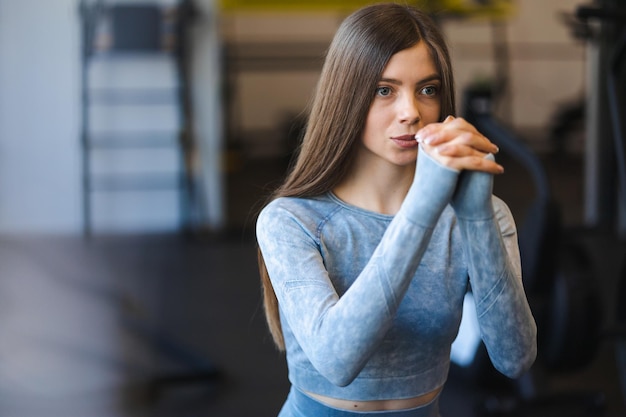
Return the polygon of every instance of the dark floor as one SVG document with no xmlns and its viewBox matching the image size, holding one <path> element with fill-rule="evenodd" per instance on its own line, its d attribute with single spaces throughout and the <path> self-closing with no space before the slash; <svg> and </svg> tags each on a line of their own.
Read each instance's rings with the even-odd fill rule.
<svg viewBox="0 0 626 417">
<path fill-rule="evenodd" d="M 219 236 L 135 236 L 97 237 L 88 242 L 72 237 L 0 237 L 0 417 L 131 417 L 154 416 L 275 417 L 288 390 L 284 358 L 274 349 L 265 328 L 260 296 L 253 234 L 254 214 L 262 197 L 281 174 L 284 166 L 274 161 L 246 161 L 229 175 L 231 228 Z M 549 372 L 539 363 L 528 378 L 509 382 L 489 376 L 490 372 L 454 369 L 442 397 L 442 414 L 447 417 L 497 416 L 626 416 L 619 377 L 626 377 L 626 368 L 615 359 L 621 338 L 607 333 L 615 326 L 616 290 L 625 245 L 612 236 L 580 230 L 582 208 L 582 165 L 579 157 L 545 158 L 557 201 L 564 207 L 563 216 L 566 228 L 577 230 L 570 236 L 585 247 L 593 262 L 593 279 L 597 284 L 605 317 L 599 325 L 603 331 L 597 351 L 587 365 L 571 372 Z M 519 223 L 526 220 L 525 212 L 534 192 L 524 171 L 512 161 L 502 160 L 508 172 L 496 181 L 496 193 L 509 203 Z M 557 403 L 519 409 L 519 413 L 487 413 L 482 409 L 513 408 L 515 392 L 530 398 L 561 398 Z M 604 412 L 588 412 L 586 392 L 604 400 Z M 219 374 L 211 379 L 213 369 Z"/>
</svg>

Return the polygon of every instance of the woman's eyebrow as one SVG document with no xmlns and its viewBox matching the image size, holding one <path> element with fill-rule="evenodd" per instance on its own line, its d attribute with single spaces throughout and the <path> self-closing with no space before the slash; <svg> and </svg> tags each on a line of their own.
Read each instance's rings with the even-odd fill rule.
<svg viewBox="0 0 626 417">
<path fill-rule="evenodd" d="M 441 76 L 438 74 L 432 74 L 418 81 L 417 84 L 421 84 L 433 81 L 441 81 Z M 402 85 L 402 81 L 392 78 L 386 78 L 384 77 L 380 79 L 380 82 L 384 82 L 396 85 Z"/>
</svg>

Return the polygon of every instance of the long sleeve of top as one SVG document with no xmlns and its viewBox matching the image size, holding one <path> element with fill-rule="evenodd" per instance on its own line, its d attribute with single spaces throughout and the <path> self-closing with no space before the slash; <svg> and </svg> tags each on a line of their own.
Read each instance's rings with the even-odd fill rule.
<svg viewBox="0 0 626 417">
<path fill-rule="evenodd" d="M 523 289 L 517 239 L 504 240 L 503 236 L 515 236 L 517 231 L 512 227 L 500 229 L 500 223 L 493 205 L 502 205 L 502 201 L 492 198 L 493 177 L 485 172 L 467 171 L 461 174 L 452 202 L 461 232 L 472 292 L 476 303 L 476 311 L 483 341 L 494 365 L 502 374 L 515 378 L 528 369 L 535 359 L 537 329 Z M 501 207 L 500 212 L 508 211 L 507 207 Z M 503 339 L 502 335 L 516 335 Z"/>
<path fill-rule="evenodd" d="M 314 198 L 279 198 L 265 207 L 257 220 L 257 239 L 278 301 L 286 347 L 290 381 L 301 389 L 333 397 L 363 400 L 413 397 L 435 389 L 445 382 L 449 364 L 449 351 L 459 326 L 463 299 L 468 287 L 468 266 L 464 261 L 463 241 L 450 202 L 455 194 L 459 173 L 440 165 L 420 151 L 414 181 L 399 212 L 394 217 L 370 212 L 343 202 L 330 193 Z M 497 319 L 492 313 L 481 316 L 486 328 L 497 325 L 488 323 Z M 514 345 L 517 335 L 504 335 Z M 506 287 L 505 291 L 524 291 L 517 287 Z M 503 265 L 519 262 L 515 256 Z M 513 220 L 505 212 L 506 224 Z M 510 257 L 506 251 L 495 256 Z"/>
</svg>

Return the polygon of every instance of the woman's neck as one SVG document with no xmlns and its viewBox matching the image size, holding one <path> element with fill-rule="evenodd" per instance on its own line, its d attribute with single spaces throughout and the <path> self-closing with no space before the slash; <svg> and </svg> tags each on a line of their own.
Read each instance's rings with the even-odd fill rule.
<svg viewBox="0 0 626 417">
<path fill-rule="evenodd" d="M 401 167 L 382 162 L 375 164 L 360 164 L 356 161 L 351 170 L 344 180 L 333 189 L 333 193 L 339 198 L 349 204 L 368 210 L 380 213 L 393 215 L 397 213 L 412 183 L 414 174 L 414 166 Z"/>
</svg>

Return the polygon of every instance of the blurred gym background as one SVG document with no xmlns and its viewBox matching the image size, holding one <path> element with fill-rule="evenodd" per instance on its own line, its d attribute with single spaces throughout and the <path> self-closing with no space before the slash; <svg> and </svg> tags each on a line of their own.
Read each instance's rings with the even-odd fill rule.
<svg viewBox="0 0 626 417">
<path fill-rule="evenodd" d="M 271 342 L 263 320 L 254 238 L 255 216 L 270 191 L 280 182 L 299 140 L 304 116 L 328 45 L 341 20 L 354 9 L 372 1 L 224 0 L 0 0 L 0 416 L 125 416 L 276 416 L 288 390 L 284 359 Z M 492 371 L 478 343 L 460 344 L 442 401 L 443 416 L 626 416 L 625 237 L 626 158 L 624 128 L 626 5 L 620 0 L 424 0 L 408 1 L 434 13 L 449 42 L 456 76 L 459 111 L 499 145 L 506 173 L 496 180 L 496 193 L 509 203 L 519 227 L 526 288 L 540 329 L 540 354 L 534 369 L 518 380 L 504 380 Z"/>
</svg>

